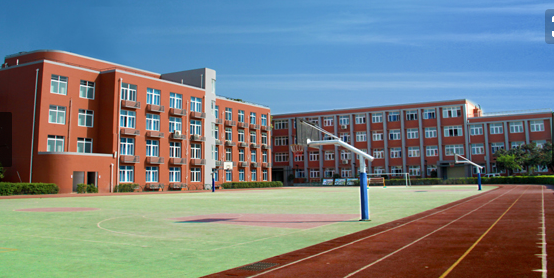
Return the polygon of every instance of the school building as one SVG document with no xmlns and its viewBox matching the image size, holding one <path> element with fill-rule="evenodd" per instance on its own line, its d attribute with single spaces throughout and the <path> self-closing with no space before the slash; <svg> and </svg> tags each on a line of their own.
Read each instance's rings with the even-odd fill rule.
<svg viewBox="0 0 554 278">
<path fill-rule="evenodd" d="M 274 115 L 272 135 L 273 143 L 273 170 L 274 180 L 286 181 L 292 173 L 297 181 L 317 181 L 338 174 L 342 177 L 354 177 L 357 172 L 356 164 L 357 160 L 350 152 L 335 146 L 322 146 L 314 148 L 304 148 L 303 155 L 295 157 L 289 146 L 296 143 L 295 117 L 304 118 L 376 158 L 367 166 L 368 173 L 408 173 L 413 177 L 430 177 L 436 175 L 440 178 L 477 176 L 476 167 L 454 163 L 454 153 L 459 154 L 485 167 L 484 173 L 498 173 L 493 155 L 500 148 L 509 149 L 523 144 L 552 142 L 552 128 L 553 114 L 550 109 L 541 109 L 529 111 L 516 111 L 484 114 L 481 107 L 465 99 L 455 100 L 360 108 L 295 113 Z M 536 171 L 546 174 L 551 174 L 546 166 L 540 166 Z"/>
<path fill-rule="evenodd" d="M 216 186 L 226 181 L 271 181 L 270 109 L 265 106 L 216 95 L 216 71 L 207 68 L 160 74 L 63 51 L 53 50 L 39 50 L 8 55 L 0 69 L 0 160 L 6 170 L 4 182 L 44 182 L 58 184 L 61 193 L 75 192 L 79 183 L 95 184 L 101 192 L 111 192 L 119 183 L 136 183 L 146 190 L 193 189 L 211 188 L 213 174 Z M 224 161 L 233 162 L 233 170 L 223 171 L 221 167 Z"/>
</svg>

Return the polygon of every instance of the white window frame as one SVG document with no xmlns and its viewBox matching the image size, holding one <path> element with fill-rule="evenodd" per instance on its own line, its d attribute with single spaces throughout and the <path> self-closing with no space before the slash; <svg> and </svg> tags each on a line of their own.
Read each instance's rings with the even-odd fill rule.
<svg viewBox="0 0 554 278">
<path fill-rule="evenodd" d="M 48 135 L 47 140 L 47 152 L 64 152 L 64 142 L 65 144 L 64 136 L 52 135 Z"/>
<path fill-rule="evenodd" d="M 360 132 L 356 132 L 356 141 L 359 142 L 366 142 L 367 140 L 367 133 L 364 131 L 358 131 Z"/>
<path fill-rule="evenodd" d="M 90 81 L 82 80 L 80 82 L 80 87 L 79 94 L 80 98 L 90 99 L 94 99 L 95 95 L 95 83 Z"/>
<path fill-rule="evenodd" d="M 517 122 L 510 122 L 509 125 L 510 129 L 510 133 L 523 133 L 523 122 L 521 121 Z"/>
<path fill-rule="evenodd" d="M 68 78 L 64 76 L 61 76 L 52 74 L 51 77 L 51 87 L 50 85 L 51 90 L 50 92 L 54 94 L 65 95 L 67 95 L 67 90 Z"/>
<path fill-rule="evenodd" d="M 245 121 L 245 111 L 243 110 L 238 110 L 238 122 L 240 122 L 244 123 Z"/>
<path fill-rule="evenodd" d="M 201 182 L 201 168 L 193 167 L 195 168 L 191 168 L 190 173 L 191 171 L 191 182 Z"/>
<path fill-rule="evenodd" d="M 471 144 L 471 147 L 472 155 L 479 155 L 484 154 L 484 144 L 482 143 L 474 143 L 476 144 Z"/>
<path fill-rule="evenodd" d="M 91 128 L 94 127 L 94 112 L 93 110 L 79 109 L 78 112 L 78 126 L 87 127 Z"/>
<path fill-rule="evenodd" d="M 490 134 L 503 134 L 503 123 L 491 123 L 490 125 L 489 123 Z"/>
<path fill-rule="evenodd" d="M 91 138 L 77 138 L 77 152 L 80 153 L 93 153 L 93 139 Z"/>
<path fill-rule="evenodd" d="M 256 125 L 256 113 L 254 112 L 250 112 L 250 124 L 255 125 Z"/>
<path fill-rule="evenodd" d="M 333 151 L 325 151 L 325 160 L 328 161 L 334 161 L 335 159 L 335 152 Z"/>
<path fill-rule="evenodd" d="M 444 129 L 444 137 L 456 137 L 463 136 L 463 129 L 461 125 L 457 126 L 445 126 Z"/>
<path fill-rule="evenodd" d="M 149 88 L 147 88 L 147 104 L 156 105 L 161 105 L 161 91 L 157 89 Z"/>
<path fill-rule="evenodd" d="M 169 182 L 181 182 L 181 168 L 179 167 L 170 167 L 169 170 Z"/>
<path fill-rule="evenodd" d="M 190 157 L 193 159 L 202 159 L 202 145 L 200 144 L 191 144 L 191 152 Z"/>
<path fill-rule="evenodd" d="M 435 127 L 428 127 L 426 128 L 425 129 L 425 138 L 436 138 L 437 136 L 437 128 Z"/>
<path fill-rule="evenodd" d="M 531 132 L 541 132 L 545 130 L 544 121 L 542 120 L 532 120 L 534 121 L 530 121 L 530 128 Z"/>
<path fill-rule="evenodd" d="M 131 166 L 120 165 L 119 174 L 119 182 L 122 183 L 132 183 L 134 180 L 134 168 L 135 167 Z"/>
<path fill-rule="evenodd" d="M 416 128 L 410 128 L 408 129 L 407 130 L 407 139 L 418 139 L 419 137 L 419 130 Z"/>
<path fill-rule="evenodd" d="M 483 125 L 479 125 L 481 124 L 477 125 L 470 125 L 470 135 L 473 136 L 479 135 L 483 135 Z"/>
<path fill-rule="evenodd" d="M 309 161 L 319 161 L 319 151 L 312 151 L 310 152 L 309 153 Z"/>
<path fill-rule="evenodd" d="M 169 157 L 172 158 L 181 158 L 182 152 L 182 146 L 180 142 L 174 142 L 172 141 L 168 143 L 170 148 Z"/>
<path fill-rule="evenodd" d="M 443 118 L 448 118 L 461 117 L 461 107 L 457 106 L 455 107 L 443 107 L 442 110 L 443 114 Z"/>
<path fill-rule="evenodd" d="M 384 149 L 374 149 L 373 151 L 373 155 L 375 159 L 383 159 L 384 157 Z"/>
<path fill-rule="evenodd" d="M 409 110 L 407 111 L 406 112 L 406 120 L 409 121 L 414 120 L 418 120 L 418 110 Z"/>
<path fill-rule="evenodd" d="M 146 114 L 146 130 L 151 131 L 160 131 L 160 115 L 154 114 Z"/>
<path fill-rule="evenodd" d="M 134 101 L 136 101 L 137 91 L 137 85 L 130 84 L 126 83 L 122 83 L 121 88 L 121 100 Z"/>
<path fill-rule="evenodd" d="M 445 156 L 453 156 L 454 154 L 463 155 L 464 155 L 464 148 L 463 144 L 456 144 L 454 145 L 445 145 Z"/>
<path fill-rule="evenodd" d="M 182 132 L 182 119 L 177 117 L 169 117 L 169 132 L 172 133 L 176 131 Z"/>
<path fill-rule="evenodd" d="M 190 134 L 193 135 L 202 135 L 202 122 L 199 120 L 190 120 Z"/>
<path fill-rule="evenodd" d="M 391 122 L 400 121 L 400 115 L 398 111 L 394 111 L 392 112 L 388 112 L 388 122 Z"/>
<path fill-rule="evenodd" d="M 65 125 L 66 113 L 66 107 L 63 106 L 51 105 L 49 107 L 49 114 L 48 121 L 49 123 Z"/>
<path fill-rule="evenodd" d="M 383 141 L 384 138 L 383 131 L 375 131 L 372 133 L 372 137 L 373 141 Z"/>
<path fill-rule="evenodd" d="M 334 124 L 334 117 L 330 116 L 327 116 L 323 118 L 324 127 L 325 126 L 333 126 Z"/>
<path fill-rule="evenodd" d="M 383 122 L 383 113 L 372 113 L 372 123 L 379 123 Z"/>
<path fill-rule="evenodd" d="M 202 106 L 202 99 L 200 98 L 195 97 L 191 97 L 191 109 L 190 107 L 191 112 L 201 112 L 203 111 Z"/>
<path fill-rule="evenodd" d="M 438 146 L 426 146 L 426 157 L 434 157 L 438 156 Z"/>
<path fill-rule="evenodd" d="M 366 115 L 364 114 L 356 114 L 355 117 L 355 123 L 358 124 L 365 124 L 366 122 Z"/>
<path fill-rule="evenodd" d="M 497 153 L 495 152 L 500 149 L 504 149 L 505 147 L 504 142 L 495 142 L 491 143 L 491 154 Z"/>
<path fill-rule="evenodd" d="M 136 129 L 136 113 L 135 111 L 125 110 L 121 110 L 120 119 L 120 127 Z"/>
<path fill-rule="evenodd" d="M 157 140 L 146 140 L 146 156 L 149 157 L 159 157 L 159 150 L 160 142 Z"/>
<path fill-rule="evenodd" d="M 420 148 L 415 146 L 413 147 L 408 147 L 408 157 L 420 157 Z"/>
<path fill-rule="evenodd" d="M 170 93 L 170 108 L 178 109 L 182 109 L 183 105 L 183 98 L 182 94 L 174 93 Z"/>
<path fill-rule="evenodd" d="M 288 162 L 289 160 L 289 153 L 277 153 L 273 154 L 275 155 L 275 162 Z"/>
<path fill-rule="evenodd" d="M 120 155 L 127 155 L 134 156 L 134 150 L 135 142 L 134 138 L 122 137 L 120 139 Z"/>
<path fill-rule="evenodd" d="M 399 129 L 393 129 L 395 130 L 390 130 L 389 133 L 389 140 L 401 140 L 401 133 Z"/>
<path fill-rule="evenodd" d="M 349 125 L 350 123 L 350 117 L 347 115 L 343 115 L 339 116 L 339 124 L 342 125 Z"/>
<path fill-rule="evenodd" d="M 436 109 L 432 108 L 434 109 L 424 109 L 423 115 L 423 119 L 435 119 L 436 117 Z"/>
<path fill-rule="evenodd" d="M 402 156 L 402 148 L 398 147 L 394 147 L 396 148 L 390 148 L 390 158 L 401 158 Z"/>
</svg>

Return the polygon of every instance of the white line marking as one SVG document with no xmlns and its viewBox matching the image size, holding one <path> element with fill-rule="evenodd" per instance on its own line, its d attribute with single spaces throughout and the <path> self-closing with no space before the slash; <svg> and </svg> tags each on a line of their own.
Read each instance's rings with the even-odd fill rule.
<svg viewBox="0 0 554 278">
<path fill-rule="evenodd" d="M 542 239 L 543 244 L 542 245 L 542 258 L 541 260 L 542 264 L 542 268 L 541 273 L 542 271 L 542 277 L 545 278 L 547 277 L 547 259 L 546 240 L 546 236 L 545 217 L 545 213 L 544 192 L 544 186 L 541 187 L 542 207 L 542 212 L 541 210 L 542 218 L 542 225 L 541 229 Z"/>
</svg>

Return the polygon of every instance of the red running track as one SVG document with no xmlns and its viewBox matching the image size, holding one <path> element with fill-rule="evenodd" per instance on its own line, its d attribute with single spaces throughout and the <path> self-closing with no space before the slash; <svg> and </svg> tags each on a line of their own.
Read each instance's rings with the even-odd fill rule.
<svg viewBox="0 0 554 278">
<path fill-rule="evenodd" d="M 553 267 L 554 262 L 545 255 L 553 252 L 552 242 L 554 227 L 554 190 L 550 187 L 538 185 L 503 185 L 496 189 L 415 215 L 319 244 L 264 260 L 260 262 L 210 275 L 205 277 L 408 277 L 547 277 L 548 266 Z"/>
</svg>

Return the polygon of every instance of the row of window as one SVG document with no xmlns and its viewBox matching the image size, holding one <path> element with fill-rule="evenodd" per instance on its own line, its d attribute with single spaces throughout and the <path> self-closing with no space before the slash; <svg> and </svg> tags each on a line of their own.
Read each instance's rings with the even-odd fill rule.
<svg viewBox="0 0 554 278">
<path fill-rule="evenodd" d="M 55 75 L 51 75 L 51 93 L 63 95 L 67 95 L 67 90 L 68 78 L 63 76 Z M 95 83 L 90 81 L 80 80 L 80 86 L 79 97 L 89 99 L 94 99 L 95 89 Z"/>
<path fill-rule="evenodd" d="M 48 135 L 47 140 L 47 152 L 64 152 L 64 136 Z M 92 138 L 77 138 L 77 152 L 82 153 L 93 153 L 93 143 Z"/>
<path fill-rule="evenodd" d="M 225 109 L 225 120 L 227 120 L 232 121 L 233 117 L 233 109 L 228 107 L 226 108 Z M 238 110 L 238 122 L 244 123 L 245 121 L 245 111 L 243 110 Z M 250 114 L 249 123 L 255 125 L 256 123 L 256 113 L 254 112 L 250 112 Z M 263 114 L 261 116 L 261 125 L 263 126 L 267 126 L 267 115 Z"/>
<path fill-rule="evenodd" d="M 135 182 L 134 175 L 135 177 L 134 166 L 126 166 L 124 165 L 119 167 L 119 182 L 126 183 Z M 145 167 L 145 183 L 157 183 L 160 179 L 160 169 L 156 166 L 149 167 Z M 182 182 L 182 171 L 181 167 L 169 167 L 168 175 L 169 179 L 169 182 Z M 190 168 L 190 182 L 202 182 L 202 168 L 194 168 Z M 258 181 L 257 169 L 250 169 L 250 181 Z M 245 169 L 239 169 L 239 181 L 246 181 Z M 232 171 L 226 169 L 225 174 L 225 181 L 232 181 Z M 268 170 L 264 169 L 262 172 L 262 181 L 268 181 Z M 216 170 L 214 173 L 214 180 L 219 182 L 219 174 Z"/>
<path fill-rule="evenodd" d="M 233 141 L 233 133 L 232 128 L 225 128 L 225 140 L 228 141 Z M 239 129 L 238 132 L 238 142 L 245 142 L 245 130 L 243 129 Z M 250 142 L 256 142 L 257 137 L 257 133 L 254 131 L 250 131 Z M 263 144 L 267 144 L 267 133 L 262 131 L 261 136 L 261 143 Z M 219 137 L 219 127 L 215 125 L 214 132 L 214 137 L 217 138 Z"/>
</svg>

